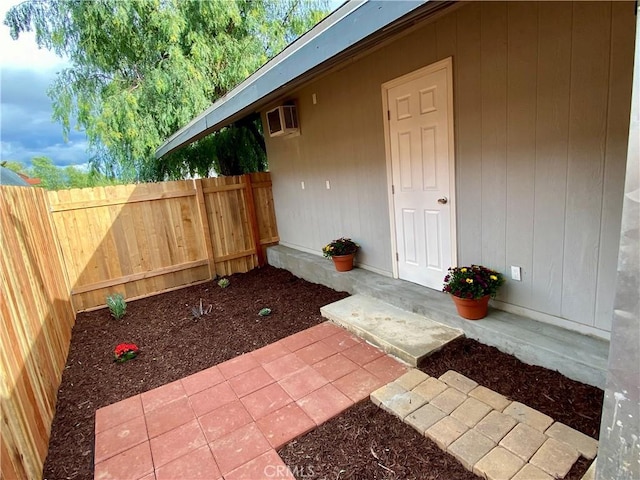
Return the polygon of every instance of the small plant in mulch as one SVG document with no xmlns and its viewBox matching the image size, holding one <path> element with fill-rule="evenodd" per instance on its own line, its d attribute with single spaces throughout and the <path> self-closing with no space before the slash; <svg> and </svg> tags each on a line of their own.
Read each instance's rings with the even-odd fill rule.
<svg viewBox="0 0 640 480">
<path fill-rule="evenodd" d="M 120 343 L 114 350 L 114 361 L 118 363 L 123 363 L 131 359 L 135 358 L 138 354 L 140 350 L 135 344 L 131 343 Z"/>
<path fill-rule="evenodd" d="M 259 316 L 266 316 L 270 315 L 272 311 L 271 310 L 270 308 L 262 308 L 258 313 Z"/>
<path fill-rule="evenodd" d="M 193 319 L 197 320 L 205 315 L 207 315 L 211 312 L 213 307 L 211 303 L 206 307 L 204 306 L 202 298 L 201 298 L 199 303 L 200 304 L 193 307 L 192 308 L 192 313 Z"/>
<path fill-rule="evenodd" d="M 227 278 L 221 278 L 218 282 L 218 286 L 222 288 L 225 288 L 229 286 L 230 282 Z"/>
<path fill-rule="evenodd" d="M 124 298 L 121 294 L 117 293 L 112 295 L 111 295 L 106 298 L 106 303 L 113 317 L 118 320 L 122 318 L 125 314 L 127 305 Z"/>
</svg>

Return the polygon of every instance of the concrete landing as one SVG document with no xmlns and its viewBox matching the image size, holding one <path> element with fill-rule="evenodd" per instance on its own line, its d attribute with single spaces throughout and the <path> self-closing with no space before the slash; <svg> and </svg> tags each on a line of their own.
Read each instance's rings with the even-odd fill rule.
<svg viewBox="0 0 640 480">
<path fill-rule="evenodd" d="M 314 255 L 280 245 L 267 248 L 268 263 L 273 266 L 286 269 L 295 275 L 309 281 L 325 285 L 336 290 L 373 297 L 404 310 L 419 314 L 440 323 L 463 331 L 466 336 L 515 356 L 524 362 L 559 371 L 568 377 L 604 389 L 610 343 L 606 340 L 592 337 L 552 325 L 490 307 L 488 316 L 480 321 L 469 321 L 459 317 L 451 300 L 446 294 L 408 282 L 383 276 L 361 268 L 348 272 L 336 272 L 331 262 L 319 255 Z"/>
<path fill-rule="evenodd" d="M 363 338 L 387 352 L 403 360 L 413 367 L 417 366 L 422 359 L 452 340 L 464 334 L 461 330 L 438 323 L 423 316 L 403 310 L 379 300 L 362 295 L 357 294 L 325 306 L 321 308 L 321 315 Z"/>
</svg>

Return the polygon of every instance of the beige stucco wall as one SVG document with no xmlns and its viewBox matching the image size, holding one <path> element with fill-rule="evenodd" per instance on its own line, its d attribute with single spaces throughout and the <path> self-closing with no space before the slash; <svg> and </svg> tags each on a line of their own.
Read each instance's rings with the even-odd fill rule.
<svg viewBox="0 0 640 480">
<path fill-rule="evenodd" d="M 381 84 L 451 55 L 453 59 L 458 264 L 481 263 L 507 273 L 510 265 L 522 266 L 523 282 L 509 281 L 501 294 L 504 308 L 523 311 L 548 321 L 596 333 L 610 330 L 629 119 L 634 31 L 633 2 L 538 3 L 532 2 L 478 2 L 461 6 L 286 96 L 297 101 L 302 135 L 288 138 L 266 138 L 280 238 L 286 245 L 317 253 L 326 242 L 341 235 L 352 236 L 364 245 L 359 260 L 363 267 L 391 275 L 392 259 Z"/>
</svg>

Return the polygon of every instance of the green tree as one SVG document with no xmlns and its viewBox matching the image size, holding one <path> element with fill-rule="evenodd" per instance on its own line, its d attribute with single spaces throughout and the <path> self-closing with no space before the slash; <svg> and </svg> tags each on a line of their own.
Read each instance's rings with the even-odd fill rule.
<svg viewBox="0 0 640 480">
<path fill-rule="evenodd" d="M 39 186 L 48 190 L 58 190 L 67 188 L 67 182 L 63 170 L 54 165 L 50 158 L 42 156 L 32 158 L 32 166 L 29 173 L 33 178 L 40 178 L 41 182 L 38 186 Z"/>
<path fill-rule="evenodd" d="M 106 176 L 94 170 L 84 171 L 77 167 L 72 165 L 63 168 L 56 166 L 50 158 L 42 156 L 32 158 L 32 168 L 22 172 L 34 178 L 38 178 L 42 181 L 38 186 L 50 190 L 58 190 L 70 188 L 89 188 L 99 186 L 103 186 L 117 184 L 116 180 L 107 178 Z"/>
<path fill-rule="evenodd" d="M 254 159 L 254 164 L 242 168 L 258 169 L 265 164 L 265 158 L 262 139 L 257 137 L 255 119 L 239 123 L 164 162 L 155 162 L 154 150 L 176 130 L 188 122 L 326 14 L 326 0 L 220 0 L 198 1 L 176 0 L 28 0 L 9 9 L 5 19 L 14 39 L 26 31 L 35 30 L 38 45 L 70 58 L 71 67 L 60 72 L 49 91 L 54 107 L 54 118 L 62 123 L 65 135 L 69 133 L 71 119 L 76 117 L 79 128 L 84 129 L 96 154 L 92 161 L 97 170 L 108 176 L 119 174 L 126 180 L 163 179 L 206 169 L 207 160 L 220 171 L 237 171 L 238 166 L 248 163 L 243 157 Z M 239 141 L 234 150 L 228 146 L 233 141 Z"/>
<path fill-rule="evenodd" d="M 26 169 L 24 165 L 20 162 L 16 161 L 1 161 L 0 165 L 17 173 L 21 173 L 26 174 Z"/>
</svg>

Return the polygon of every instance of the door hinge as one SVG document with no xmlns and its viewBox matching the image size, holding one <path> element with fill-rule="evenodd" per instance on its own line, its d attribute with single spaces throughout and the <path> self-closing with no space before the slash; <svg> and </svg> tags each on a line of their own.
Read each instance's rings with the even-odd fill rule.
<svg viewBox="0 0 640 480">
<path fill-rule="evenodd" d="M 392 187 L 392 195 L 395 194 L 395 188 L 393 184 Z"/>
<path fill-rule="evenodd" d="M 399 261 L 399 254 L 400 253 L 396 252 L 396 261 Z"/>
<path fill-rule="evenodd" d="M 390 112 L 390 110 L 387 111 L 388 115 L 388 119 L 390 122 L 391 117 Z"/>
</svg>

